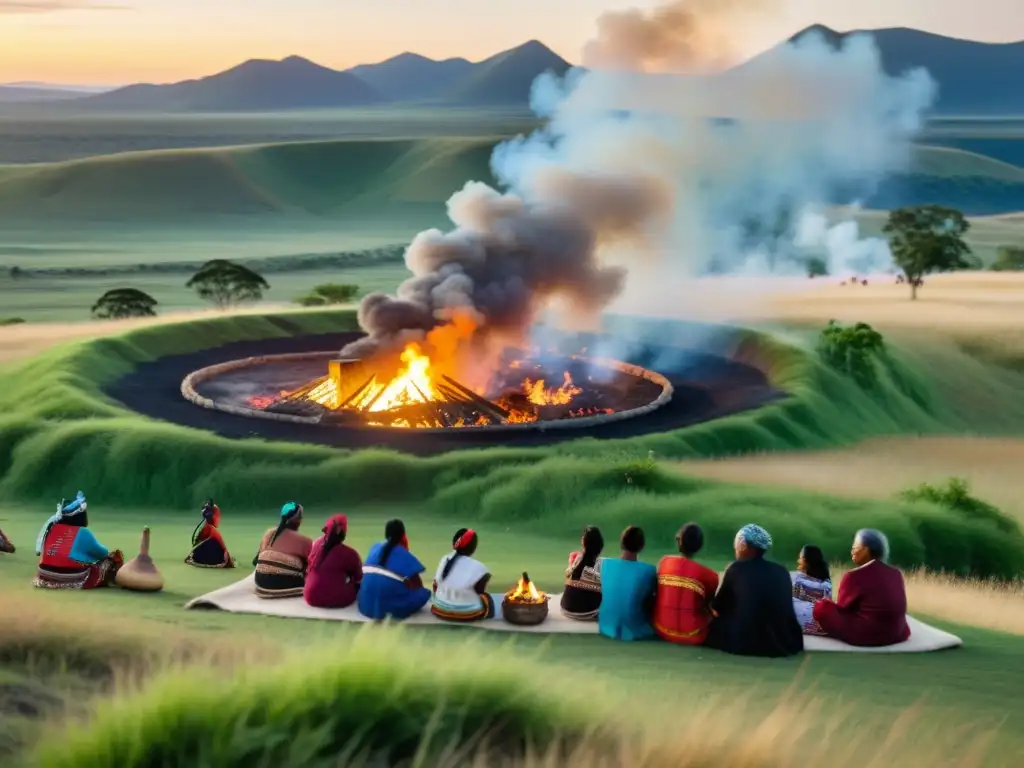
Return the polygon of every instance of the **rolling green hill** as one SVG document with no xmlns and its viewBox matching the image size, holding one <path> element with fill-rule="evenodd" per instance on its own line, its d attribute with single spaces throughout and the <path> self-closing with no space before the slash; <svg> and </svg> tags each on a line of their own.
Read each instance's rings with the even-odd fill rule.
<svg viewBox="0 0 1024 768">
<path fill-rule="evenodd" d="M 390 210 L 435 208 L 438 212 L 450 195 L 472 179 L 494 184 L 488 161 L 498 137 L 331 141 L 204 149 L 130 153 L 51 164 L 0 166 L 0 219 L 129 222 L 189 222 L 226 217 L 329 217 L 364 211 L 384 216 Z M 1024 209 L 1024 169 L 980 155 L 950 148 L 921 146 L 916 149 L 912 173 L 889 180 L 866 205 L 886 208 L 917 201 L 939 202 L 957 206 L 976 216 Z"/>
</svg>

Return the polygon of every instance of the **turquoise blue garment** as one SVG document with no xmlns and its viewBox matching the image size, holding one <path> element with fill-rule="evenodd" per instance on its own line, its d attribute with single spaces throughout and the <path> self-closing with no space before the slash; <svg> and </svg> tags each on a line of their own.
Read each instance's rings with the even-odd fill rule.
<svg viewBox="0 0 1024 768">
<path fill-rule="evenodd" d="M 360 613 L 374 620 L 382 620 L 388 617 L 399 620 L 407 618 L 422 609 L 430 599 L 430 590 L 425 587 L 411 588 L 405 584 L 404 580 L 422 574 L 426 569 L 418 559 L 402 546 L 396 546 L 391 549 L 386 563 L 380 562 L 385 542 L 379 542 L 372 547 L 364 563 L 364 572 L 358 595 L 358 606 Z M 368 567 L 385 569 L 397 578 L 367 570 Z"/>
<path fill-rule="evenodd" d="M 96 538 L 89 528 L 79 528 L 68 557 L 75 561 L 87 565 L 91 565 L 108 556 L 109 552 Z"/>
<path fill-rule="evenodd" d="M 609 558 L 602 560 L 601 587 L 602 598 L 598 616 L 599 629 L 602 635 L 615 639 L 629 641 L 648 639 L 654 636 L 654 630 L 645 611 L 645 604 L 654 592 L 657 582 L 657 571 L 654 565 L 637 561 Z"/>
</svg>

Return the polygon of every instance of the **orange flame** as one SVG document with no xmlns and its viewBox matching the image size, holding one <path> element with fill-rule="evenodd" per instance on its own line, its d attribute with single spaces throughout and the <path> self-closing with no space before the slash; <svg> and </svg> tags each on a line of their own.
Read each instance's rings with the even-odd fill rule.
<svg viewBox="0 0 1024 768">
<path fill-rule="evenodd" d="M 545 379 L 534 381 L 527 379 L 523 382 L 523 390 L 530 402 L 536 405 L 561 405 L 570 403 L 582 390 L 574 385 L 571 375 L 567 371 L 563 375 L 563 385 L 556 389 L 545 389 Z"/>
<path fill-rule="evenodd" d="M 547 600 L 547 595 L 543 592 L 537 589 L 533 582 L 529 579 L 528 574 L 524 573 L 520 578 L 515 588 L 507 592 L 505 596 L 509 601 L 527 603 L 539 603 Z"/>
</svg>

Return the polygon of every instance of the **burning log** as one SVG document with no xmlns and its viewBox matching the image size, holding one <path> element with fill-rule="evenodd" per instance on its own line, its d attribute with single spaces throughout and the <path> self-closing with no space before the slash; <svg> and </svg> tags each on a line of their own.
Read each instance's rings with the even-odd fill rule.
<svg viewBox="0 0 1024 768">
<path fill-rule="evenodd" d="M 471 390 L 465 387 L 447 375 L 442 375 L 443 380 L 450 386 L 463 396 L 481 409 L 484 413 L 494 416 L 496 421 L 505 421 L 510 417 L 510 412 L 487 399 L 480 396 Z"/>
<path fill-rule="evenodd" d="M 359 387 L 342 402 L 337 406 L 340 408 L 344 408 L 353 402 L 357 401 L 373 383 L 375 379 L 375 374 L 370 374 L 370 375 L 363 384 Z"/>
</svg>

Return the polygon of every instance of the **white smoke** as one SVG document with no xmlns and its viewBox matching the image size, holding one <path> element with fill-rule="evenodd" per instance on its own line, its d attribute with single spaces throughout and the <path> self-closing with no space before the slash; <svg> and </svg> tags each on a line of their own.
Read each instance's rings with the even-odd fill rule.
<svg viewBox="0 0 1024 768">
<path fill-rule="evenodd" d="M 812 255 L 823 258 L 828 274 L 840 276 L 877 274 L 889 272 L 894 267 L 893 257 L 886 239 L 878 237 L 861 238 L 858 221 L 850 219 L 832 225 L 825 213 L 808 210 L 798 219 L 794 241 L 796 248 L 812 251 Z"/>
<path fill-rule="evenodd" d="M 734 59 L 729 36 L 779 4 L 773 0 L 675 0 L 652 10 L 605 14 L 598 23 L 598 35 L 585 49 L 585 60 L 594 68 L 538 78 L 533 90 L 533 108 L 547 120 L 542 129 L 498 146 L 492 158 L 492 170 L 508 192 L 499 194 L 482 184 L 468 185 L 450 203 L 457 230 L 420 234 L 406 256 L 416 276 L 400 289 L 398 301 L 368 296 L 359 318 L 371 335 L 363 348 L 392 343 L 411 327 L 421 333 L 450 314 L 453 299 L 440 286 L 458 284 L 457 306 L 473 310 L 482 331 L 499 324 L 506 331 L 528 328 L 542 309 L 565 296 L 576 311 L 606 308 L 617 298 L 647 312 L 659 306 L 685 317 L 680 288 L 704 274 L 802 273 L 809 248 L 823 249 L 839 271 L 886 262 L 880 243 L 860 240 L 855 222 L 827 225 L 805 212 L 868 197 L 888 175 L 908 169 L 912 144 L 936 90 L 924 69 L 887 77 L 871 37 L 850 38 L 839 51 L 812 35 L 719 74 L 707 71 Z"/>
</svg>

